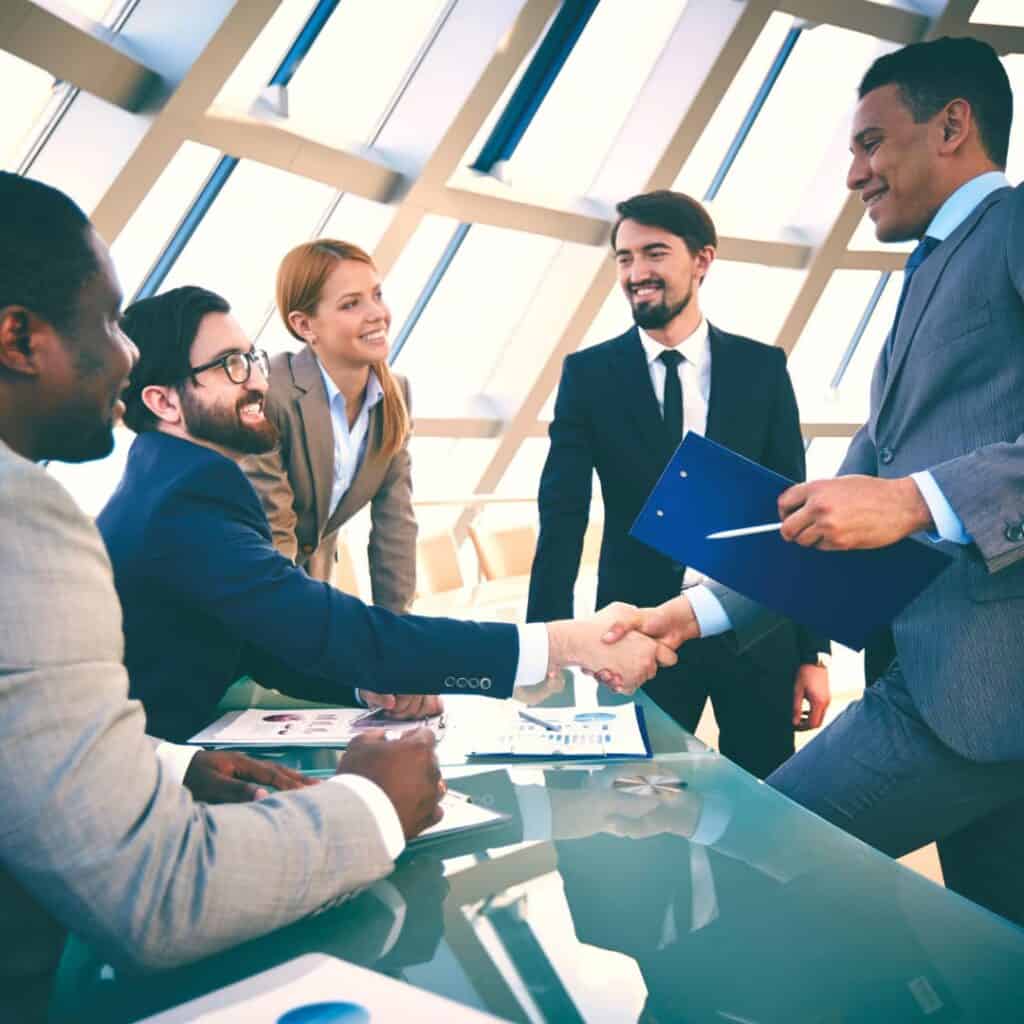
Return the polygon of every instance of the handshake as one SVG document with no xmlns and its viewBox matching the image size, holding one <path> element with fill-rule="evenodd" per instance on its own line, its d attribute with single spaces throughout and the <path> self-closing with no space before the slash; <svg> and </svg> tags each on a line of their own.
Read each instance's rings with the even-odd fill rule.
<svg viewBox="0 0 1024 1024">
<path fill-rule="evenodd" d="M 678 596 L 654 608 L 639 608 L 620 602 L 610 604 L 588 619 L 560 620 L 548 623 L 549 647 L 549 673 L 567 666 L 578 666 L 617 693 L 630 694 L 654 676 L 659 668 L 674 665 L 677 661 L 676 651 L 683 643 L 700 635 L 698 624 L 689 601 L 685 596 Z"/>
</svg>

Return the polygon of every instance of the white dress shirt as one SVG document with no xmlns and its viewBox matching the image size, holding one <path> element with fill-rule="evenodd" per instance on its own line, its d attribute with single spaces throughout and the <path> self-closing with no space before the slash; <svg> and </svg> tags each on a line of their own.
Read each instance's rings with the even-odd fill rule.
<svg viewBox="0 0 1024 1024">
<path fill-rule="evenodd" d="M 711 381 L 711 360 L 708 323 L 703 317 L 696 329 L 686 339 L 673 349 L 658 342 L 645 331 L 639 327 L 640 338 L 646 357 L 654 394 L 663 413 L 667 368 L 659 357 L 666 351 L 677 351 L 683 358 L 677 369 L 682 389 L 683 429 L 704 436 L 706 428 Z"/>
<path fill-rule="evenodd" d="M 708 323 L 703 317 L 696 329 L 674 349 L 683 357 L 677 368 L 682 392 L 683 430 L 705 436 L 711 385 L 711 358 Z M 683 587 L 694 611 L 702 635 L 712 635 L 711 631 L 725 631 L 732 627 L 721 604 L 709 590 L 699 585 L 704 578 L 703 574 L 688 566 L 684 576 Z M 667 369 L 660 357 L 664 352 L 674 350 L 657 341 L 641 328 L 638 329 L 647 362 L 652 385 L 660 410 L 664 413 L 664 398 Z"/>
</svg>

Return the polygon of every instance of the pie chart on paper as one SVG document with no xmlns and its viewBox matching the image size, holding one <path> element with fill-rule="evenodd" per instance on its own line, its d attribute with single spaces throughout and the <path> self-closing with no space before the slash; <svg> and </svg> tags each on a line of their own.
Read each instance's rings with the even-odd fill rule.
<svg viewBox="0 0 1024 1024">
<path fill-rule="evenodd" d="M 297 1007 L 289 1011 L 278 1019 L 278 1024 L 369 1024 L 371 1016 L 364 1006 L 350 1002 L 323 1002 Z"/>
</svg>

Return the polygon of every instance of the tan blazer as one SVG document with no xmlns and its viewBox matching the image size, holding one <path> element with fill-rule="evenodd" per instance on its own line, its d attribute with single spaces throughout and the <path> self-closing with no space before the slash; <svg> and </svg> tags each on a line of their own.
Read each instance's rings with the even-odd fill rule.
<svg viewBox="0 0 1024 1024">
<path fill-rule="evenodd" d="M 281 353 L 272 359 L 266 413 L 282 435 L 277 449 L 264 455 L 246 457 L 241 464 L 260 497 L 272 528 L 275 546 L 315 578 L 330 581 L 335 560 L 338 529 L 369 501 L 371 505 L 371 528 L 368 550 L 374 604 L 404 613 L 414 596 L 417 526 L 411 502 L 411 464 L 407 444 L 391 459 L 383 458 L 376 443 L 381 414 L 380 404 L 369 412 L 368 440 L 364 461 L 332 515 L 329 508 L 334 472 L 333 428 L 325 387 L 317 361 L 308 347 L 297 353 Z M 408 407 L 411 400 L 407 380 L 398 376 Z"/>
</svg>

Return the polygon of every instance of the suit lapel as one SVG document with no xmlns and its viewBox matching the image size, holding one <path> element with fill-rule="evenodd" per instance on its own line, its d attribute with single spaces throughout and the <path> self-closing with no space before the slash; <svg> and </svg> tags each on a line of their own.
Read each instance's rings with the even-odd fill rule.
<svg viewBox="0 0 1024 1024">
<path fill-rule="evenodd" d="M 307 347 L 293 357 L 291 365 L 296 400 L 303 426 L 303 439 L 315 501 L 318 535 L 330 515 L 329 505 L 334 474 L 334 447 L 333 428 L 324 385 L 318 362 Z"/>
<path fill-rule="evenodd" d="M 370 499 L 377 489 L 381 480 L 384 461 L 375 443 L 378 427 L 379 419 L 382 414 L 382 403 L 378 402 L 369 412 L 367 431 L 367 444 L 364 458 L 348 489 L 342 496 L 323 532 L 329 533 L 345 522 Z"/>
<path fill-rule="evenodd" d="M 739 447 L 731 428 L 743 418 L 736 414 L 749 403 L 749 390 L 752 383 L 749 379 L 749 374 L 742 365 L 736 365 L 736 346 L 729 338 L 709 323 L 709 340 L 711 363 L 711 383 L 705 437 L 731 448 Z"/>
<path fill-rule="evenodd" d="M 949 261 L 1005 189 L 998 189 L 987 197 L 967 218 L 921 265 L 914 274 L 912 286 L 906 297 L 900 317 L 884 384 L 875 419 L 879 416 L 892 391 L 917 332 L 923 313 L 927 307 Z"/>
<path fill-rule="evenodd" d="M 646 357 L 637 329 L 633 328 L 615 342 L 612 359 L 609 363 L 609 370 L 612 378 L 611 385 L 619 407 L 625 410 L 626 416 L 631 419 L 642 450 L 649 452 L 658 463 L 659 467 L 664 465 L 667 442 L 663 419 L 652 385 Z"/>
</svg>

